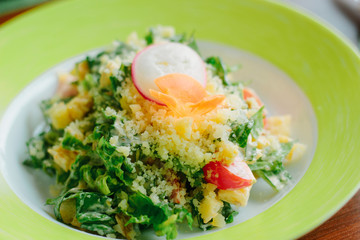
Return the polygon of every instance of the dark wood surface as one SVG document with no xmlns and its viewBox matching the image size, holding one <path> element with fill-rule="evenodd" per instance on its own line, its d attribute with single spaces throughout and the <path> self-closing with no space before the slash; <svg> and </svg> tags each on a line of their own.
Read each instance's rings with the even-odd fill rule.
<svg viewBox="0 0 360 240">
<path fill-rule="evenodd" d="M 340 210 L 337 213 L 324 223 L 309 233 L 298 239 L 301 240 L 360 240 L 360 191 L 358 191 L 356 195 Z M 23 9 L 0 17 L 0 25 L 12 18 L 16 16 L 33 8 L 32 6 L 31 8 Z"/>
<path fill-rule="evenodd" d="M 333 216 L 328 220 L 317 228 L 299 239 L 300 240 L 360 240 L 360 191 L 358 191 L 356 195 L 340 210 Z"/>
</svg>

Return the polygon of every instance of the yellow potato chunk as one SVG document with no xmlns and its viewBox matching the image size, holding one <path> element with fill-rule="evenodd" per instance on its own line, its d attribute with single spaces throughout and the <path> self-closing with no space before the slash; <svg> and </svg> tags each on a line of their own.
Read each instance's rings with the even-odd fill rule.
<svg viewBox="0 0 360 240">
<path fill-rule="evenodd" d="M 113 60 L 109 60 L 106 65 L 107 66 L 103 66 L 100 70 L 101 74 L 100 81 L 100 85 L 101 87 L 105 87 L 109 85 L 110 85 L 111 81 L 110 80 L 110 76 L 112 76 L 114 71 L 120 68 L 121 64 L 119 61 Z"/>
<path fill-rule="evenodd" d="M 59 102 L 61 103 L 56 103 L 49 109 L 48 113 L 53 125 L 56 129 L 61 129 L 66 127 L 72 120 L 69 114 L 68 115 L 68 110 L 66 106 L 63 102 Z"/>
<path fill-rule="evenodd" d="M 81 224 L 80 224 L 76 218 L 76 200 L 74 199 L 68 199 L 61 203 L 60 208 L 60 214 L 64 222 L 64 223 L 74 225 L 72 226 L 80 227 Z"/>
<path fill-rule="evenodd" d="M 204 198 L 200 203 L 198 209 L 201 216 L 205 224 L 206 223 L 207 223 L 218 215 L 220 210 L 223 206 L 223 202 L 218 199 L 215 192 L 214 191 L 216 188 L 216 186 L 212 184 L 207 184 L 205 185 L 204 194 Z"/>
<path fill-rule="evenodd" d="M 91 109 L 93 103 L 92 100 L 91 96 L 87 94 L 80 94 L 71 100 L 67 105 L 68 112 L 71 118 L 74 120 L 83 118 L 86 113 Z"/>
<path fill-rule="evenodd" d="M 116 231 L 123 235 L 126 239 L 131 240 L 135 239 L 136 237 L 136 232 L 133 227 L 133 224 L 131 223 L 126 225 L 126 224 L 129 220 L 131 218 L 123 214 L 116 214 L 115 217 L 117 223 L 118 223 L 114 228 Z"/>
<path fill-rule="evenodd" d="M 246 206 L 249 198 L 251 187 L 252 186 L 244 188 L 233 190 L 219 190 L 218 192 L 218 196 L 220 200 L 225 201 L 231 204 L 233 204 L 239 206 Z"/>
<path fill-rule="evenodd" d="M 85 77 L 88 72 L 89 74 L 89 67 L 87 61 L 83 61 L 76 65 L 76 66 L 71 72 L 71 74 L 76 76 L 80 79 L 78 80 L 83 80 Z"/>
<path fill-rule="evenodd" d="M 77 123 L 79 122 L 72 122 L 65 128 L 65 132 L 70 133 L 70 135 L 71 135 L 78 139 L 82 141 L 84 140 L 84 135 L 83 133 L 79 128 Z"/>
<path fill-rule="evenodd" d="M 53 156 L 54 160 L 54 162 L 60 166 L 63 170 L 68 171 L 70 170 L 71 166 L 75 161 L 77 154 L 75 151 L 71 151 L 63 148 L 60 146 L 57 145 L 47 150 Z"/>
<path fill-rule="evenodd" d="M 290 134 L 291 116 L 289 115 L 285 115 L 283 116 L 277 116 L 269 117 L 267 118 L 266 127 L 269 130 L 271 134 L 280 136 L 280 135 L 288 137 Z"/>
<path fill-rule="evenodd" d="M 226 224 L 224 216 L 220 214 L 217 214 L 213 219 L 212 223 L 210 224 L 216 227 L 224 227 Z"/>
<path fill-rule="evenodd" d="M 306 150 L 306 146 L 303 144 L 299 143 L 295 143 L 292 148 L 288 155 L 287 154 L 286 159 L 289 163 L 291 160 L 291 162 L 299 160 L 304 154 Z"/>
<path fill-rule="evenodd" d="M 52 125 L 57 129 L 63 129 L 73 121 L 79 119 L 83 118 L 87 112 L 89 112 L 92 106 L 93 102 L 91 96 L 87 94 L 80 94 L 72 99 L 69 103 L 65 104 L 64 102 L 55 103 L 48 111 L 49 116 L 52 122 Z"/>
</svg>

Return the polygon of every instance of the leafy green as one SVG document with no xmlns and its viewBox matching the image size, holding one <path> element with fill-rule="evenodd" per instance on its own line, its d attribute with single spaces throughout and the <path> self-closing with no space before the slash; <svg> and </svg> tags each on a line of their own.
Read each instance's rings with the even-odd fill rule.
<svg viewBox="0 0 360 240">
<path fill-rule="evenodd" d="M 149 28 L 148 32 L 145 36 L 144 38 L 146 42 L 147 45 L 152 45 L 150 44 L 154 43 L 154 30 L 153 28 Z"/>
<path fill-rule="evenodd" d="M 42 170 L 52 177 L 55 173 L 60 171 L 56 166 L 51 155 L 46 150 L 58 142 L 58 138 L 62 136 L 63 132 L 62 130 L 58 131 L 58 130 L 51 129 L 47 132 L 43 132 L 37 136 L 30 138 L 26 144 L 27 146 L 27 150 L 29 158 L 24 161 L 23 164 L 30 167 L 43 169 Z"/>
<path fill-rule="evenodd" d="M 90 150 L 91 148 L 90 146 L 86 145 L 84 145 L 82 141 L 73 136 L 68 133 L 65 133 L 64 137 L 62 141 L 62 147 L 65 149 L 74 151 L 75 150 Z"/>
<path fill-rule="evenodd" d="M 223 205 L 224 203 L 222 210 L 221 209 L 221 213 L 225 218 L 225 222 L 228 223 L 232 223 L 234 219 L 235 216 L 238 215 L 238 212 L 232 209 L 231 205 L 227 202 L 223 201 Z"/>
<path fill-rule="evenodd" d="M 251 115 L 250 121 L 251 119 L 254 123 L 251 132 L 254 138 L 258 138 L 263 130 L 264 125 L 263 124 L 263 111 L 264 107 L 262 107 L 252 116 Z"/>
<path fill-rule="evenodd" d="M 50 109 L 53 104 L 53 100 L 51 99 L 47 99 L 49 100 L 45 100 L 41 101 L 40 106 L 41 111 L 43 115 L 44 119 L 46 123 L 46 124 L 50 125 L 51 122 L 49 118 L 48 113 L 47 113 L 49 109 Z"/>
<path fill-rule="evenodd" d="M 131 76 L 131 65 L 129 65 L 122 63 L 119 70 L 120 70 L 120 72 L 119 76 L 113 76 L 113 75 L 109 77 L 111 84 L 111 88 L 115 96 L 115 98 L 121 98 L 121 95 L 116 95 L 117 93 L 117 89 L 122 87 L 123 83 L 124 83 L 126 78 L 130 78 Z"/>
<path fill-rule="evenodd" d="M 292 148 L 293 144 L 293 142 L 289 142 L 285 143 L 281 143 L 280 146 L 281 147 L 277 150 L 273 150 L 272 148 L 266 148 L 264 152 L 264 156 L 261 158 L 265 161 L 273 162 L 279 160 L 284 160 L 284 158 L 288 155 Z"/>
<path fill-rule="evenodd" d="M 48 205 L 54 205 L 54 211 L 55 215 L 58 220 L 63 221 L 60 211 L 61 204 L 65 201 L 71 199 L 76 199 L 76 218 L 81 224 L 81 228 L 96 232 L 101 235 L 104 235 L 116 232 L 113 228 L 116 222 L 114 216 L 118 211 L 111 206 L 112 199 L 103 195 L 97 193 L 91 192 L 85 192 L 82 190 L 76 189 L 72 189 L 67 192 L 54 199 L 49 199 L 47 202 Z"/>
<path fill-rule="evenodd" d="M 196 41 L 194 37 L 194 31 L 189 37 L 188 39 L 186 33 L 181 34 L 177 34 L 170 38 L 168 39 L 172 42 L 175 42 L 182 43 L 188 46 L 198 53 L 200 55 L 201 55 Z"/>
<path fill-rule="evenodd" d="M 193 181 L 191 181 L 191 185 L 194 187 L 199 186 L 204 182 L 204 175 L 202 170 L 200 167 L 200 170 L 188 165 L 184 164 L 179 158 L 175 157 L 172 160 L 173 165 L 173 169 L 178 172 L 180 172 L 182 173 L 189 178 L 193 179 Z"/>
<path fill-rule="evenodd" d="M 83 88 L 85 91 L 89 91 L 97 85 L 98 83 L 99 76 L 96 74 L 86 74 L 84 79 L 83 80 L 79 82 L 79 86 Z"/>
<path fill-rule="evenodd" d="M 199 48 L 193 34 L 192 34 L 188 40 L 187 41 L 187 45 L 194 50 L 201 56 L 199 49 Z"/>
<path fill-rule="evenodd" d="M 81 179 L 81 174 L 80 170 L 81 166 L 88 164 L 91 160 L 92 159 L 88 156 L 78 155 L 77 156 L 74 163 L 71 166 L 70 172 L 64 184 L 64 187 L 63 192 L 65 192 L 69 190 L 70 189 L 74 188 L 79 185 L 79 183 Z"/>
<path fill-rule="evenodd" d="M 111 130 L 115 128 L 114 127 L 115 117 L 108 117 L 104 112 L 100 112 L 102 113 L 97 114 L 95 125 L 93 132 L 91 137 L 95 139 L 93 140 L 98 140 L 103 137 L 106 139 L 109 139 L 111 134 Z"/>
<path fill-rule="evenodd" d="M 116 41 L 117 46 L 116 47 L 114 51 L 106 52 L 112 59 L 116 57 L 116 56 L 125 57 L 123 56 L 128 56 L 129 52 L 136 51 L 136 49 L 130 45 L 129 45 L 124 42 L 120 41 Z"/>
<path fill-rule="evenodd" d="M 207 63 L 213 66 L 214 70 L 214 74 L 218 76 L 221 79 L 224 86 L 229 86 L 230 84 L 227 78 L 227 68 L 220 57 L 214 56 L 210 57 L 209 57 L 204 61 Z"/>
<path fill-rule="evenodd" d="M 238 144 L 240 147 L 245 148 L 247 144 L 247 141 L 248 137 L 254 126 L 254 122 L 251 118 L 250 121 L 246 122 L 247 123 L 236 125 L 238 124 L 233 124 L 232 129 L 232 131 L 229 137 L 229 140 L 233 142 Z"/>
<path fill-rule="evenodd" d="M 166 239 L 175 239 L 177 235 L 176 222 L 182 222 L 185 218 L 187 221 L 190 228 L 192 224 L 192 216 L 186 209 L 182 208 L 177 208 L 171 209 L 168 205 L 164 204 L 154 204 L 150 198 L 141 193 L 137 192 L 129 196 L 128 204 L 132 210 L 125 213 L 131 217 L 128 223 L 139 223 L 148 225 L 152 225 L 157 235 L 160 236 L 166 235 Z"/>
<path fill-rule="evenodd" d="M 100 65 L 101 61 L 100 62 L 100 57 L 105 54 L 105 51 L 103 51 L 101 52 L 94 57 L 87 56 L 86 59 L 86 61 L 90 70 L 91 71 L 92 71 L 94 67 L 98 67 Z"/>
<path fill-rule="evenodd" d="M 115 179 L 111 179 L 111 178 L 107 173 L 106 175 L 106 170 L 101 166 L 95 166 L 88 164 L 83 166 L 80 169 L 81 175 L 80 175 L 82 180 L 85 181 L 89 188 L 97 191 L 105 195 L 109 195 L 112 191 L 110 189 L 110 183 L 107 181 L 119 183 Z"/>
<path fill-rule="evenodd" d="M 126 185 L 130 186 L 135 177 L 131 174 L 134 168 L 131 162 L 127 161 L 125 157 L 116 152 L 116 148 L 114 147 L 102 137 L 99 141 L 96 150 L 96 152 L 103 161 L 107 171 L 110 176 L 115 177 L 121 182 Z"/>
<path fill-rule="evenodd" d="M 96 93 L 93 94 L 94 103 L 94 107 L 95 107 L 97 111 L 101 111 L 107 108 L 107 107 L 111 107 L 112 109 L 116 109 L 120 110 L 122 109 L 118 98 L 114 95 L 110 84 L 110 86 L 96 90 Z"/>
<path fill-rule="evenodd" d="M 273 189 L 278 191 L 282 189 L 287 183 L 291 178 L 291 176 L 284 167 L 283 163 L 284 159 L 289 153 L 291 150 L 293 143 L 289 142 L 290 143 L 281 143 L 281 146 L 279 150 L 273 150 L 268 147 L 265 152 L 263 156 L 254 163 L 249 164 L 250 169 L 256 174 L 260 177 L 264 179 Z"/>
<path fill-rule="evenodd" d="M 96 232 L 100 235 L 106 235 L 112 233 L 116 232 L 115 231 L 111 226 L 105 224 L 91 223 L 83 223 L 82 225 L 81 223 L 81 228 L 91 231 Z"/>
<path fill-rule="evenodd" d="M 200 56 L 200 52 L 196 41 L 194 37 L 194 33 L 190 34 L 190 35 L 188 38 L 186 33 L 182 33 L 184 34 L 175 34 L 174 36 L 170 37 L 164 37 L 164 39 L 167 39 L 172 42 L 175 42 L 184 44 L 188 46 L 198 53 Z M 155 37 L 155 30 L 154 28 L 150 28 L 148 32 L 145 36 L 144 38 L 148 46 L 154 43 Z"/>
<path fill-rule="evenodd" d="M 239 146 L 243 148 L 247 147 L 247 143 L 248 137 L 251 132 L 254 137 L 254 138 L 258 138 L 261 133 L 263 129 L 263 107 L 262 107 L 251 117 L 250 117 L 249 121 L 243 124 L 239 124 L 233 123 L 231 127 L 232 128 L 232 132 L 229 136 L 229 140 L 233 142 L 238 144 Z"/>
</svg>

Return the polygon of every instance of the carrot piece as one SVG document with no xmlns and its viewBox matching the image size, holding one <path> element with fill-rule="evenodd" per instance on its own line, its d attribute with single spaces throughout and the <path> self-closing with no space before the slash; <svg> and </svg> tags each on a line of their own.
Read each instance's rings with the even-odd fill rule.
<svg viewBox="0 0 360 240">
<path fill-rule="evenodd" d="M 190 76 L 185 74 L 175 73 L 171 73 L 173 74 L 168 74 L 161 77 L 155 79 L 155 83 L 163 93 L 170 95 L 174 97 L 184 103 L 188 102 L 192 103 L 196 103 L 200 101 L 207 96 L 206 90 L 204 88 L 199 82 Z"/>
<path fill-rule="evenodd" d="M 159 92 L 152 89 L 150 89 L 150 95 L 156 99 L 164 103 L 166 106 L 179 115 L 184 115 L 186 111 L 183 106 L 184 105 L 180 104 L 178 100 L 174 97 L 170 95 Z"/>
<path fill-rule="evenodd" d="M 215 108 L 219 105 L 225 100 L 225 96 L 223 95 L 214 95 L 206 97 L 203 100 L 191 106 L 192 110 L 191 111 L 192 114 L 200 114 L 198 115 L 204 114 L 209 112 Z"/>
<path fill-rule="evenodd" d="M 248 88 L 243 88 L 243 96 L 244 100 L 247 100 L 249 98 L 254 98 L 256 102 L 257 102 L 259 106 L 263 106 L 263 104 L 259 97 L 250 89 Z"/>
<path fill-rule="evenodd" d="M 155 79 L 155 83 L 159 88 L 161 92 L 150 89 L 150 93 L 152 97 L 158 100 L 163 103 L 179 116 L 195 116 L 207 113 L 213 110 L 225 100 L 225 95 L 218 95 L 208 96 L 208 95 L 205 89 L 200 83 L 190 76 L 184 74 L 174 73 L 172 74 L 168 74 L 161 77 Z"/>
</svg>

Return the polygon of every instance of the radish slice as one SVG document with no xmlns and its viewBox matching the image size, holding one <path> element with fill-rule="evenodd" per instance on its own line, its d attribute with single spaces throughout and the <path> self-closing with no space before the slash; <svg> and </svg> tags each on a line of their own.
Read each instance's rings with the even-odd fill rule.
<svg viewBox="0 0 360 240">
<path fill-rule="evenodd" d="M 162 105 L 164 104 L 150 95 L 150 89 L 158 91 L 160 90 L 154 81 L 156 79 L 162 76 L 173 73 L 179 73 L 188 75 L 192 77 L 200 83 L 204 88 L 206 85 L 206 71 L 204 62 L 198 54 L 194 50 L 187 46 L 179 43 L 166 43 L 162 44 L 158 44 L 149 46 L 138 53 L 135 57 L 132 64 L 132 80 L 139 93 L 145 98 Z"/>
<path fill-rule="evenodd" d="M 239 189 L 250 186 L 255 182 L 255 178 L 247 164 L 243 161 L 238 158 L 236 158 L 233 163 L 228 166 L 224 165 L 221 161 L 214 161 L 207 164 L 203 167 L 204 177 L 207 182 L 214 184 L 220 189 L 226 190 L 227 189 Z"/>
</svg>

